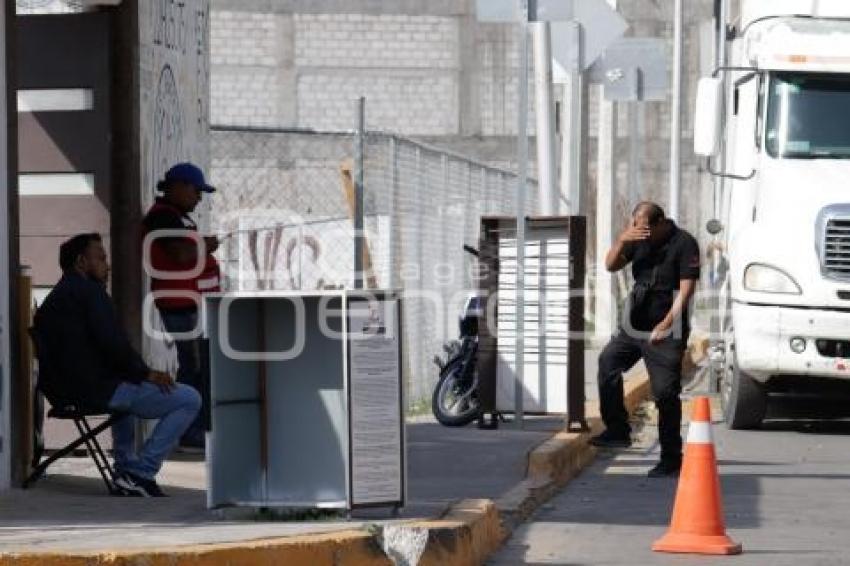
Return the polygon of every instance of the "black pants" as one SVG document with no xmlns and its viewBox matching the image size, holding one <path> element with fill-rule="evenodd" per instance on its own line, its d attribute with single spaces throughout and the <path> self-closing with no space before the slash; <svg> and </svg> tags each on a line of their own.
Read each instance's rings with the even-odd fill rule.
<svg viewBox="0 0 850 566">
<path fill-rule="evenodd" d="M 682 448 L 681 428 L 682 410 L 680 397 L 681 389 L 681 366 L 686 341 L 669 337 L 657 345 L 650 344 L 647 339 L 632 337 L 620 329 L 600 354 L 598 380 L 601 416 L 608 430 L 615 434 L 629 435 L 630 431 L 627 412 L 624 404 L 623 373 L 631 368 L 643 357 L 650 379 L 652 393 L 658 412 L 658 426 L 662 460 L 674 461 L 681 460 Z"/>
</svg>

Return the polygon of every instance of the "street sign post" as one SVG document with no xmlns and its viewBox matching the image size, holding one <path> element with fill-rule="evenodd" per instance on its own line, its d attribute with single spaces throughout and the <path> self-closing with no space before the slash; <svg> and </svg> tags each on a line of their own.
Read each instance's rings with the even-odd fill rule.
<svg viewBox="0 0 850 566">
<path fill-rule="evenodd" d="M 575 72 L 575 64 L 583 71 L 588 69 L 605 51 L 612 43 L 622 36 L 628 27 L 625 20 L 603 0 L 573 0 L 571 21 L 557 21 L 552 23 L 552 53 L 555 63 L 554 68 L 555 82 L 559 82 L 559 78 L 563 79 Z M 582 33 L 577 34 L 574 28 L 575 23 L 581 27 Z"/>
<path fill-rule="evenodd" d="M 551 22 L 551 42 L 553 83 L 570 83 L 568 100 L 570 116 L 569 149 L 564 151 L 565 161 L 562 173 L 564 192 L 568 193 L 570 214 L 580 214 L 583 208 L 582 189 L 584 183 L 583 130 L 586 126 L 586 99 L 583 73 L 624 33 L 628 26 L 624 19 L 604 0 L 499 0 L 476 0 L 477 17 L 481 22 L 506 23 Z M 543 128 L 543 132 L 538 129 L 538 144 L 554 153 L 554 146 L 546 137 L 550 128 Z M 537 159 L 544 168 L 547 162 L 555 159 L 551 154 L 548 159 Z M 522 75 L 519 80 L 524 83 L 528 78 Z M 538 178 L 548 178 L 544 171 Z"/>
<path fill-rule="evenodd" d="M 591 65 L 588 73 L 591 83 L 603 85 L 605 98 L 610 101 L 657 101 L 666 99 L 668 86 L 667 58 L 664 41 L 657 38 L 620 38 L 607 48 L 602 56 Z"/>
<path fill-rule="evenodd" d="M 517 245 L 516 334 L 515 410 L 517 427 L 521 429 L 523 420 L 524 318 L 525 286 L 525 197 L 527 189 L 528 145 L 527 135 L 528 57 L 528 22 L 552 22 L 552 57 L 556 71 L 572 77 L 570 109 L 571 116 L 569 164 L 565 164 L 563 174 L 569 181 L 570 214 L 581 214 L 581 196 L 584 174 L 582 133 L 585 127 L 587 97 L 583 95 L 585 89 L 582 74 L 605 50 L 608 46 L 625 32 L 628 24 L 603 0 L 475 0 L 478 21 L 496 23 L 518 23 L 520 29 L 519 52 L 517 143 L 518 172 L 517 199 Z M 554 145 L 550 139 L 552 128 L 538 121 L 538 145 L 542 144 L 550 154 L 538 159 L 539 166 L 545 167 L 554 160 Z M 551 93 L 552 85 L 547 73 L 545 88 Z M 544 197 L 554 190 L 552 186 L 544 188 Z M 543 205 L 547 212 L 552 208 L 548 202 Z M 549 175 L 542 174 L 539 178 L 548 179 Z M 543 96 L 538 99 L 544 101 L 548 98 Z M 545 34 L 545 28 L 539 32 Z"/>
<path fill-rule="evenodd" d="M 519 27 L 519 44 L 520 48 L 518 85 L 519 97 L 517 139 L 518 165 L 518 181 L 516 193 L 517 253 L 516 298 L 516 352 L 515 361 L 516 365 L 515 380 L 515 426 L 519 429 L 523 428 L 524 408 L 524 382 L 525 348 L 524 344 L 525 324 L 525 232 L 528 153 L 527 116 L 528 98 L 528 30 L 529 0 L 520 0 L 523 15 Z"/>
</svg>

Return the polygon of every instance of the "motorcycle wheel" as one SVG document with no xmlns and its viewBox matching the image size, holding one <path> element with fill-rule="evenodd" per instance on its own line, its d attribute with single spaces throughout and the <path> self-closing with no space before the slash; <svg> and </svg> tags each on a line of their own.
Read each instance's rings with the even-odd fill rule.
<svg viewBox="0 0 850 566">
<path fill-rule="evenodd" d="M 465 383 L 462 382 L 463 366 L 461 359 L 449 364 L 441 374 L 440 379 L 434 391 L 432 399 L 432 411 L 437 420 L 444 426 L 455 427 L 466 426 L 477 418 L 480 412 L 480 403 L 477 390 L 477 377 Z"/>
</svg>

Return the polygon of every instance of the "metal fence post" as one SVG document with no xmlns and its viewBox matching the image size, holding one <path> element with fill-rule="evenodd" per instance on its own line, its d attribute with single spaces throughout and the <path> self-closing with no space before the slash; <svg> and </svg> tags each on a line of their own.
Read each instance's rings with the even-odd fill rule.
<svg viewBox="0 0 850 566">
<path fill-rule="evenodd" d="M 213 127 L 214 176 L 224 186 L 234 187 L 217 198 L 212 213 L 228 223 L 229 254 L 233 272 L 231 290 L 257 289 L 256 267 L 271 265 L 268 260 L 277 258 L 287 288 L 353 287 L 351 253 L 355 253 L 357 284 L 365 288 L 365 222 L 365 183 L 369 182 L 382 219 L 380 238 L 370 242 L 380 249 L 378 266 L 390 262 L 389 278 L 381 271 L 381 284 L 411 290 L 405 313 L 408 323 L 404 338 L 409 361 L 411 401 L 418 402 L 429 399 L 436 376 L 431 360 L 444 341 L 455 336 L 454 317 L 441 306 L 457 298 L 469 276 L 470 260 L 460 251 L 459 240 L 478 237 L 478 213 L 512 215 L 516 208 L 514 188 L 520 183 L 514 173 L 448 150 L 403 137 L 366 131 L 365 102 L 358 102 L 358 131 L 305 131 L 294 129 L 235 126 Z M 525 188 L 525 210 L 537 209 L 537 190 Z M 339 164 L 351 164 L 351 180 L 340 178 Z M 376 153 L 369 155 L 373 168 L 366 179 L 365 158 L 371 147 Z M 279 245 L 269 236 L 279 233 Z"/>
<path fill-rule="evenodd" d="M 517 264 L 516 285 L 516 340 L 514 398 L 515 426 L 519 429 L 523 428 L 524 404 L 525 304 L 525 229 L 528 157 L 528 24 L 528 14 L 529 4 L 527 0 L 519 0 L 523 14 L 519 24 L 519 73 L 518 80 L 519 86 L 517 142 L 517 151 L 518 169 L 516 195 L 516 260 Z"/>
<path fill-rule="evenodd" d="M 440 216 L 441 228 L 440 232 L 441 244 L 441 261 L 445 261 L 450 255 L 450 251 L 448 248 L 448 237 L 449 228 L 447 225 L 448 216 L 449 192 L 450 181 L 448 156 L 444 154 L 441 157 L 441 174 L 442 186 L 440 189 L 441 202 L 440 209 Z M 440 281 L 440 290 L 444 297 L 447 291 L 442 284 L 443 280 L 441 276 Z M 448 330 L 444 328 L 438 330 L 441 332 Z"/>
<path fill-rule="evenodd" d="M 425 187 L 423 176 L 422 151 L 420 147 L 416 145 L 415 156 L 415 193 L 412 200 L 415 204 L 413 211 L 415 220 L 416 240 L 417 281 L 419 288 L 414 290 L 418 292 L 425 290 L 424 265 L 424 248 L 425 242 L 424 231 L 425 221 L 423 212 L 424 208 L 423 198 Z M 420 297 L 416 299 L 417 311 L 420 315 L 420 324 L 414 324 L 415 343 L 417 350 L 416 362 L 418 371 L 423 375 L 427 374 L 428 367 L 427 356 L 423 347 L 425 339 L 425 321 L 422 316 L 424 305 L 424 300 Z M 411 305 L 408 304 L 406 308 L 410 311 Z"/>
<path fill-rule="evenodd" d="M 472 164 L 467 161 L 467 197 L 464 206 L 464 239 L 469 238 L 473 232 L 472 223 L 473 217 L 478 215 L 478 211 L 475 205 L 475 201 L 473 193 L 473 181 Z M 473 246 L 478 247 L 474 242 L 470 242 Z"/>
<path fill-rule="evenodd" d="M 389 149 L 391 181 L 387 216 L 388 220 L 389 245 L 388 248 L 388 259 L 387 288 L 392 289 L 396 289 L 396 247 L 401 245 L 399 234 L 396 233 L 398 229 L 398 222 L 396 216 L 396 208 L 397 194 L 399 190 L 399 153 L 398 142 L 395 136 L 389 137 Z"/>
<path fill-rule="evenodd" d="M 487 170 L 485 167 L 481 167 L 480 171 L 481 173 L 481 192 L 483 201 L 482 212 L 483 215 L 489 214 L 490 210 L 489 193 L 487 181 Z M 477 234 L 478 227 L 476 227 L 476 232 Z"/>
<path fill-rule="evenodd" d="M 355 145 L 355 192 L 354 237 L 354 289 L 363 289 L 363 226 L 364 202 L 363 198 L 364 192 L 364 154 L 365 132 L 365 97 L 360 97 L 357 104 L 357 117 L 358 121 Z"/>
</svg>

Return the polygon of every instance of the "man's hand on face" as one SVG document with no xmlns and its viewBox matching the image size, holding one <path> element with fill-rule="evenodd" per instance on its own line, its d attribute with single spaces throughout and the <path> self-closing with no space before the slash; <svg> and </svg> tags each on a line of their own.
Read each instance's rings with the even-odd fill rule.
<svg viewBox="0 0 850 566">
<path fill-rule="evenodd" d="M 151 370 L 147 378 L 147 380 L 157 385 L 163 393 L 169 394 L 175 387 L 175 382 L 173 377 L 169 373 L 153 370 Z"/>
<path fill-rule="evenodd" d="M 638 225 L 633 219 L 628 227 L 620 234 L 619 239 L 621 243 L 628 243 L 646 240 L 650 237 L 650 230 L 648 226 L 642 225 Z"/>
<path fill-rule="evenodd" d="M 204 239 L 205 244 L 207 253 L 214 253 L 218 249 L 220 244 L 218 239 L 214 236 L 205 236 Z"/>
</svg>

